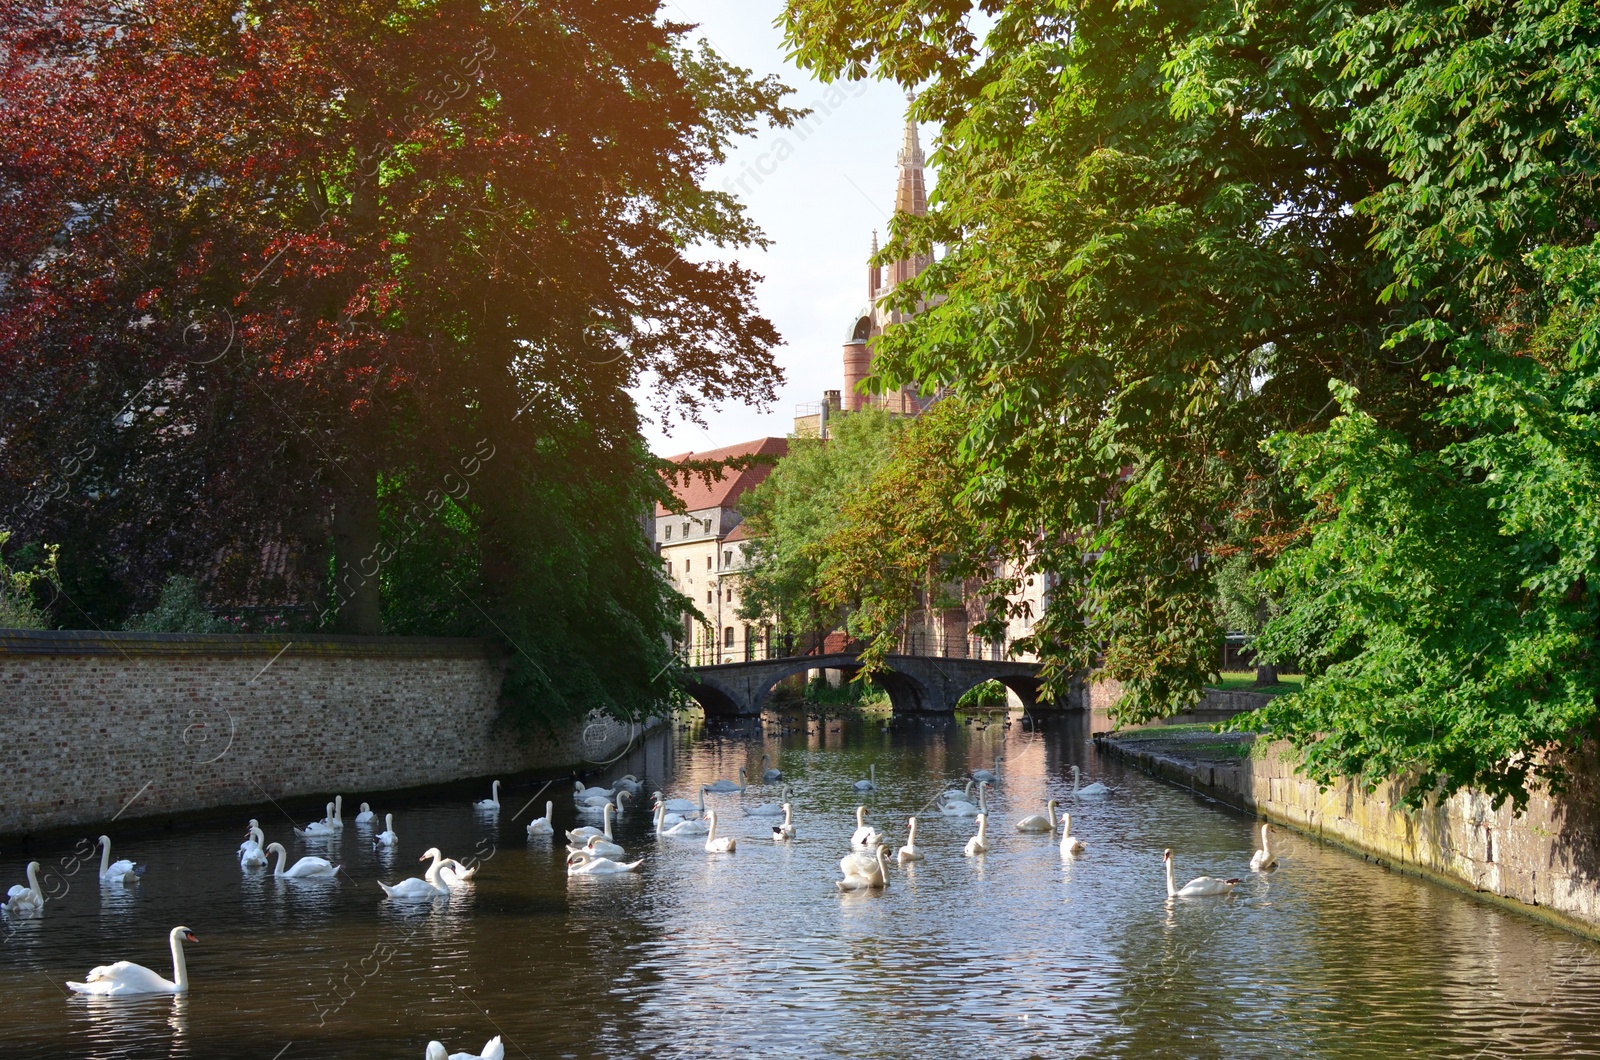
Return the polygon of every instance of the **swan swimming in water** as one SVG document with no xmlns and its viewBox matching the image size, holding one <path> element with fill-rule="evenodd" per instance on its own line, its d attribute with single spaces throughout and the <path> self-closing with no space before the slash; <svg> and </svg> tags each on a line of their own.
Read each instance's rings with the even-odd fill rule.
<svg viewBox="0 0 1600 1060">
<path fill-rule="evenodd" d="M 393 828 L 393 814 L 385 814 L 386 830 L 373 837 L 374 846 L 391 847 L 398 845 L 398 837 Z"/>
<path fill-rule="evenodd" d="M 717 837 L 716 832 L 717 821 L 716 810 L 708 811 L 707 819 L 708 823 L 708 833 L 704 848 L 709 853 L 735 853 L 737 848 L 737 838 L 732 836 Z"/>
<path fill-rule="evenodd" d="M 1278 863 L 1275 855 L 1271 852 L 1268 838 L 1269 826 L 1266 822 L 1261 827 L 1261 848 L 1254 852 L 1250 865 L 1251 871 L 1270 871 L 1276 868 Z"/>
<path fill-rule="evenodd" d="M 475 865 L 469 868 L 454 858 L 447 858 L 440 862 L 439 880 L 452 890 L 462 888 L 474 878 L 481 865 Z"/>
<path fill-rule="evenodd" d="M 273 873 L 275 877 L 294 878 L 330 878 L 335 876 L 339 868 L 323 858 L 314 856 L 303 857 L 286 871 L 284 866 L 287 858 L 287 852 L 280 843 L 272 843 L 266 849 L 268 854 L 276 853 L 276 862 Z"/>
<path fill-rule="evenodd" d="M 869 853 L 850 853 L 839 860 L 839 868 L 842 875 L 847 878 L 854 876 L 874 877 L 882 874 L 887 868 L 887 852 L 885 847 L 879 846 Z"/>
<path fill-rule="evenodd" d="M 498 812 L 500 808 L 499 790 L 502 782 L 497 779 L 492 782 L 490 799 L 480 800 L 474 803 L 474 808 L 481 811 Z"/>
<path fill-rule="evenodd" d="M 925 859 L 920 849 L 916 847 L 915 842 L 917 827 L 917 818 L 913 816 L 908 821 L 908 836 L 906 844 L 897 851 L 897 862 L 903 866 L 910 862 L 920 861 Z"/>
<path fill-rule="evenodd" d="M 1085 844 L 1071 834 L 1071 814 L 1063 814 L 1062 822 L 1063 832 L 1060 848 L 1063 856 L 1077 856 L 1085 851 Z"/>
<path fill-rule="evenodd" d="M 658 791 L 654 793 L 655 800 L 670 814 L 689 814 L 697 811 L 703 815 L 704 811 L 704 796 L 705 790 L 702 786 L 700 790 L 700 800 L 698 804 L 689 800 L 678 798 L 666 798 L 662 792 Z"/>
<path fill-rule="evenodd" d="M 942 803 L 939 808 L 942 815 L 953 817 L 974 817 L 982 813 L 986 813 L 986 798 L 985 793 L 989 782 L 981 781 L 977 784 L 978 801 L 977 805 L 963 801 Z"/>
<path fill-rule="evenodd" d="M 888 886 L 887 856 L 885 847 L 880 846 L 876 848 L 873 859 L 875 863 L 873 871 L 862 873 L 852 873 L 847 871 L 843 879 L 836 882 L 837 888 L 841 891 L 852 891 L 872 889 L 882 889 Z"/>
<path fill-rule="evenodd" d="M 1057 827 L 1056 811 L 1058 804 L 1057 800 L 1051 798 L 1047 803 L 1047 815 L 1034 814 L 1017 821 L 1015 826 L 1017 831 L 1023 833 L 1046 833 L 1053 834 Z"/>
<path fill-rule="evenodd" d="M 725 779 L 720 779 L 707 786 L 702 790 L 714 793 L 729 793 L 737 791 L 742 794 L 747 786 L 746 778 L 748 770 L 742 765 L 739 769 L 739 783 L 735 785 L 732 781 Z"/>
<path fill-rule="evenodd" d="M 627 774 L 614 781 L 613 788 L 626 790 L 632 795 L 637 795 L 642 785 L 636 776 L 631 774 Z"/>
<path fill-rule="evenodd" d="M 768 783 L 772 783 L 781 780 L 783 775 L 781 771 L 775 768 L 764 768 L 762 773 L 763 780 Z M 763 768 L 767 766 L 771 759 L 770 754 L 764 754 L 761 761 Z"/>
<path fill-rule="evenodd" d="M 598 857 L 603 857 L 615 860 L 621 859 L 625 854 L 624 848 L 617 844 L 600 837 L 591 837 L 575 850 L 569 846 L 569 853 L 579 850 L 589 853 Z"/>
<path fill-rule="evenodd" d="M 110 861 L 111 843 L 109 836 L 101 835 L 97 841 L 102 849 L 99 877 L 102 884 L 127 886 L 136 884 L 145 872 L 145 866 L 136 864 L 130 860 L 125 859 L 114 862 Z"/>
<path fill-rule="evenodd" d="M 774 842 L 785 842 L 795 838 L 795 830 L 792 822 L 791 805 L 788 801 L 783 804 L 784 822 L 774 825 L 772 830 Z"/>
<path fill-rule="evenodd" d="M 1171 849 L 1166 849 L 1163 856 L 1166 876 L 1167 893 L 1169 897 L 1188 897 L 1219 896 L 1229 894 L 1240 881 L 1236 878 L 1226 880 L 1207 876 L 1196 877 L 1180 888 L 1175 888 L 1174 881 Z"/>
<path fill-rule="evenodd" d="M 875 827 L 868 826 L 865 821 L 867 815 L 866 806 L 859 806 L 856 813 L 857 827 L 851 838 L 851 847 L 855 850 L 868 850 L 881 844 L 883 840 L 881 835 Z"/>
<path fill-rule="evenodd" d="M 614 788 L 604 788 L 596 786 L 587 787 L 580 781 L 574 781 L 574 801 L 578 806 L 591 805 L 596 808 L 603 804 L 612 800 L 618 789 Z"/>
<path fill-rule="evenodd" d="M 670 825 L 666 824 L 666 814 L 664 806 L 658 804 L 655 813 L 656 830 L 659 837 L 697 837 L 708 833 L 709 827 L 705 820 L 682 820 Z"/>
<path fill-rule="evenodd" d="M 336 832 L 341 832 L 344 827 L 342 816 L 342 795 L 336 795 L 332 811 L 328 814 L 327 824 Z"/>
<path fill-rule="evenodd" d="M 986 814 L 980 812 L 975 819 L 977 830 L 976 834 L 970 838 L 964 850 L 964 856 L 971 857 L 988 853 L 989 848 L 986 841 Z"/>
<path fill-rule="evenodd" d="M 589 854 L 585 850 L 569 854 L 567 865 L 568 875 L 607 875 L 637 872 L 642 864 L 642 860 L 624 864 Z"/>
<path fill-rule="evenodd" d="M 445 1046 L 437 1041 L 431 1041 L 427 1044 L 424 1060 L 505 1060 L 505 1052 L 501 1037 L 497 1035 L 486 1043 L 482 1052 L 477 1054 L 464 1052 L 448 1053 Z"/>
<path fill-rule="evenodd" d="M 40 913 L 46 900 L 38 881 L 39 861 L 29 862 L 26 869 L 27 886 L 13 885 L 7 892 L 6 911 L 11 914 L 24 916 Z"/>
<path fill-rule="evenodd" d="M 249 833 L 245 842 L 241 844 L 238 851 L 241 867 L 246 869 L 264 867 L 268 862 L 264 848 L 265 838 L 256 818 L 249 821 Z"/>
<path fill-rule="evenodd" d="M 782 794 L 780 802 L 762 804 L 746 810 L 747 816 L 778 816 L 782 814 L 784 805 L 790 797 L 791 792 L 786 784 L 782 790 Z"/>
<path fill-rule="evenodd" d="M 584 826 L 566 831 L 566 837 L 570 843 L 581 843 L 587 840 L 591 835 L 599 835 L 608 840 L 613 839 L 612 830 L 612 822 L 613 808 L 609 802 L 604 805 L 603 812 L 603 827 Z"/>
<path fill-rule="evenodd" d="M 377 816 L 371 809 L 368 803 L 362 802 L 360 805 L 360 812 L 356 815 L 354 820 L 357 825 L 369 825 L 375 822 Z"/>
<path fill-rule="evenodd" d="M 1079 785 L 1081 773 L 1078 766 L 1074 765 L 1071 767 L 1073 775 L 1073 789 L 1071 794 L 1076 797 L 1085 798 L 1094 798 L 1103 797 L 1111 794 L 1112 790 L 1103 783 L 1095 782 L 1080 788 Z"/>
<path fill-rule="evenodd" d="M 198 939 L 187 927 L 179 926 L 169 931 L 169 941 L 174 970 L 174 979 L 167 980 L 144 966 L 129 961 L 119 961 L 110 965 L 95 967 L 88 973 L 83 982 L 66 982 L 66 986 L 75 993 L 104 996 L 119 996 L 187 993 L 190 985 L 183 949 L 183 942 L 198 943 Z"/>
<path fill-rule="evenodd" d="M 553 802 L 547 800 L 545 816 L 531 820 L 526 830 L 528 836 L 545 835 L 550 835 L 554 834 L 553 821 Z"/>
<path fill-rule="evenodd" d="M 310 823 L 303 829 L 295 827 L 295 834 L 303 838 L 326 837 L 336 835 L 342 829 L 333 827 L 334 802 L 330 802 L 326 804 L 325 816 L 323 820 Z"/>
<path fill-rule="evenodd" d="M 429 867 L 422 878 L 409 878 L 392 885 L 377 881 L 388 898 L 402 900 L 429 899 L 448 894 L 450 888 L 442 881 L 441 874 L 444 859 L 438 848 L 431 848 L 419 857 L 419 861 L 432 859 Z"/>
<path fill-rule="evenodd" d="M 978 770 L 971 773 L 972 778 L 977 781 L 993 784 L 1000 780 L 1000 770 L 1002 760 L 1000 754 L 996 753 L 994 757 L 994 770 Z"/>
<path fill-rule="evenodd" d="M 866 793 L 875 792 L 877 788 L 875 777 L 875 763 L 869 763 L 869 778 L 854 782 L 853 789 L 859 793 Z"/>
</svg>

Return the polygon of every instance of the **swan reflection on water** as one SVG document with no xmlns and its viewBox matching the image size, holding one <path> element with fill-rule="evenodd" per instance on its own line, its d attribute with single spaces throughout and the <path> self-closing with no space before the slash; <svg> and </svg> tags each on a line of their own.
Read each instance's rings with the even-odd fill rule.
<svg viewBox="0 0 1600 1060">
<path fill-rule="evenodd" d="M 119 997 L 76 993 L 68 1004 L 73 1019 L 83 1022 L 86 1040 L 104 1047 L 109 1054 L 121 1056 L 129 1041 L 151 1040 L 158 1037 L 170 1039 L 170 1053 L 186 1056 L 186 1044 L 189 1033 L 190 999 L 187 995 L 135 995 Z"/>
</svg>

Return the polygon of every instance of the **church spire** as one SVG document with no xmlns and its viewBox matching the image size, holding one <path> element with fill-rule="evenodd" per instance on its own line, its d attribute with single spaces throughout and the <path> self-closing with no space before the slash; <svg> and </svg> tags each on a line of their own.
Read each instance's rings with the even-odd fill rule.
<svg viewBox="0 0 1600 1060">
<path fill-rule="evenodd" d="M 922 217 L 927 212 L 924 173 L 925 158 L 921 149 L 915 119 L 908 115 L 905 128 L 902 147 L 897 158 L 898 170 L 895 211 Z"/>
<path fill-rule="evenodd" d="M 879 245 L 876 229 L 873 229 L 871 251 L 869 257 L 869 306 L 875 302 L 882 284 L 882 274 L 881 267 L 875 261 L 879 251 Z"/>
</svg>

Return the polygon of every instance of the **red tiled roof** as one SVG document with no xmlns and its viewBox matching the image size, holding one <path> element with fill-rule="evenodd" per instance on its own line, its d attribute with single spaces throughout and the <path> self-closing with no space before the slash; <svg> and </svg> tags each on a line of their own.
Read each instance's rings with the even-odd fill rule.
<svg viewBox="0 0 1600 1060">
<path fill-rule="evenodd" d="M 746 470 L 726 472 L 722 478 L 707 483 L 702 476 L 695 474 L 674 484 L 674 492 L 689 511 L 713 508 L 734 508 L 738 497 L 764 480 L 772 470 L 771 465 L 757 465 Z M 676 463 L 691 458 L 702 461 L 713 461 L 754 454 L 764 454 L 779 458 L 788 455 L 788 442 L 787 438 L 768 437 L 710 451 L 679 454 L 668 459 Z M 659 504 L 656 513 L 658 517 L 669 513 Z"/>
<path fill-rule="evenodd" d="M 730 543 L 742 541 L 749 539 L 749 536 L 746 531 L 746 523 L 741 521 L 732 531 L 723 538 L 724 543 Z"/>
</svg>

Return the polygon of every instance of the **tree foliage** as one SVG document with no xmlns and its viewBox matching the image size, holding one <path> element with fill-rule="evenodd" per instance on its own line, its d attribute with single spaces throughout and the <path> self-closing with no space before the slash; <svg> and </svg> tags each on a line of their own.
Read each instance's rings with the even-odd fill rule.
<svg viewBox="0 0 1600 1060">
<path fill-rule="evenodd" d="M 1536 777 L 1560 781 L 1560 756 L 1595 719 L 1597 562 L 1593 500 L 1593 355 L 1600 10 L 1577 0 L 1435 3 L 1017 0 L 1013 2 L 790 0 L 785 22 L 797 59 L 827 77 L 887 77 L 918 90 L 916 116 L 941 123 L 938 184 L 927 219 L 897 218 L 886 258 L 944 243 L 949 253 L 895 295 L 899 308 L 931 307 L 884 337 L 877 353 L 886 384 L 946 385 L 972 409 L 960 495 L 1003 541 L 1036 541 L 1035 569 L 1063 579 L 1035 632 L 1054 681 L 1085 668 L 1124 682 L 1123 720 L 1166 714 L 1192 701 L 1214 670 L 1220 629 L 1216 582 L 1254 567 L 1279 613 L 1268 622 L 1263 644 L 1308 666 L 1313 680 L 1255 720 L 1298 743 L 1314 778 L 1407 776 L 1413 800 L 1471 785 L 1520 801 Z M 981 42 L 971 27 L 980 11 L 990 23 Z"/>
<path fill-rule="evenodd" d="M 730 66 L 661 17 L 653 0 L 294 4 L 21 0 L 0 7 L 0 438 L 0 510 L 24 538 L 61 541 L 68 566 L 104 572 L 106 607 L 148 607 L 170 573 L 207 580 L 221 561 L 277 543 L 293 558 L 286 584 L 248 586 L 320 604 L 318 624 L 355 631 L 464 632 L 503 638 L 513 658 L 510 684 L 543 710 L 641 707 L 662 664 L 678 608 L 637 530 L 637 511 L 662 496 L 628 389 L 643 383 L 662 415 L 690 415 L 703 400 L 764 400 L 774 393 L 776 332 L 755 312 L 751 273 L 687 250 L 761 241 L 731 196 L 700 186 L 731 140 L 765 122 L 790 122 L 781 86 Z"/>
</svg>

